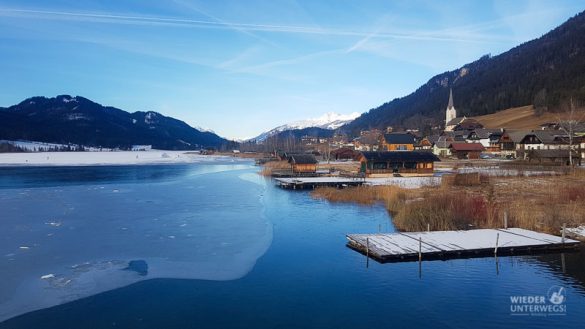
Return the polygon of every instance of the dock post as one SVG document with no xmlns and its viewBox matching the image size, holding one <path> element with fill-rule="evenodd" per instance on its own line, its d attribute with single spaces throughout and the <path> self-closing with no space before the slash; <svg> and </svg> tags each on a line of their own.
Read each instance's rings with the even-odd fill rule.
<svg viewBox="0 0 585 329">
<path fill-rule="evenodd" d="M 564 245 L 565 241 L 566 231 L 565 232 L 566 227 L 566 223 L 563 223 L 562 230 L 562 242 Z"/>
<path fill-rule="evenodd" d="M 427 223 L 427 232 L 430 232 L 430 225 L 431 224 Z"/>
<path fill-rule="evenodd" d="M 419 263 L 422 259 L 422 237 L 419 236 Z"/>
<path fill-rule="evenodd" d="M 508 218 L 507 211 L 504 211 L 504 229 L 507 229 L 508 227 Z"/>
<path fill-rule="evenodd" d="M 497 255 L 498 244 L 499 240 L 499 233 L 497 233 L 496 242 L 495 248 L 494 250 L 494 254 Z"/>
<path fill-rule="evenodd" d="M 369 266 L 369 238 L 366 238 L 366 268 L 370 267 Z"/>
</svg>

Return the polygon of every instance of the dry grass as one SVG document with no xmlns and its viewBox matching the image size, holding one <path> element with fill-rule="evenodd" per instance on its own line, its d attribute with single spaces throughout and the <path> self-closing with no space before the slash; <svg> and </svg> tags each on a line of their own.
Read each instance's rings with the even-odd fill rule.
<svg viewBox="0 0 585 329">
<path fill-rule="evenodd" d="M 585 222 L 585 190 L 583 186 L 585 179 L 567 175 L 568 176 L 542 178 L 538 179 L 532 187 L 526 187 L 526 183 L 518 183 L 512 180 L 513 187 L 503 190 L 509 196 L 507 200 L 500 200 L 501 209 L 508 211 L 511 225 L 513 226 L 542 231 L 558 234 L 564 222 L 569 226 L 576 226 Z M 510 197 L 514 190 L 519 195 L 515 198 Z"/>
<path fill-rule="evenodd" d="M 552 122 L 557 122 L 559 118 L 559 114 L 563 118 L 567 115 L 564 113 L 556 113 L 546 112 L 539 116 L 535 115 L 532 104 L 528 106 L 513 108 L 497 112 L 497 113 L 486 115 L 473 117 L 485 126 L 485 128 L 499 128 L 504 127 L 507 129 L 539 129 L 541 124 Z"/>
<path fill-rule="evenodd" d="M 446 175 L 443 175 L 441 182 L 442 186 L 478 186 L 482 184 L 487 178 L 486 176 L 482 176 L 477 172 L 470 173 L 462 173 Z"/>
<path fill-rule="evenodd" d="M 477 185 L 477 179 L 464 180 L 458 184 L 444 184 L 439 187 L 428 187 L 407 190 L 394 186 L 365 186 L 340 190 L 332 188 L 317 189 L 313 192 L 313 196 L 326 199 L 333 202 L 356 202 L 362 204 L 382 203 L 393 216 L 394 225 L 401 231 L 425 231 L 429 225 L 431 230 L 449 230 L 475 228 L 503 228 L 504 213 L 507 213 L 508 227 L 517 227 L 555 234 L 559 234 L 560 229 L 565 222 L 568 227 L 585 223 L 585 174 L 580 171 L 572 175 L 544 177 L 492 177 L 488 180 L 482 180 L 481 185 Z"/>
<path fill-rule="evenodd" d="M 343 189 L 329 188 L 331 187 L 315 189 L 312 193 L 313 197 L 318 198 L 325 199 L 331 202 L 354 202 L 360 204 L 370 205 L 376 203 L 381 203 L 391 212 L 397 211 L 400 207 L 407 199 L 409 195 L 409 191 L 396 186 L 358 186 L 358 187 Z"/>
<path fill-rule="evenodd" d="M 260 172 L 261 175 L 266 176 L 271 176 L 274 171 L 279 170 L 288 170 L 291 168 L 289 163 L 286 161 L 271 161 L 264 164 L 262 169 Z"/>
</svg>

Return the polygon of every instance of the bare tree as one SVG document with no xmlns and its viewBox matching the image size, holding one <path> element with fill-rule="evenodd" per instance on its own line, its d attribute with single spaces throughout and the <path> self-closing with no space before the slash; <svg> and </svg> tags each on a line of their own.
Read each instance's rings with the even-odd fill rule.
<svg viewBox="0 0 585 329">
<path fill-rule="evenodd" d="M 559 128 L 568 135 L 569 143 L 569 163 L 572 168 L 573 166 L 573 145 L 575 134 L 575 130 L 585 117 L 585 112 L 579 116 L 576 110 L 573 98 L 571 98 L 568 109 L 565 112 L 566 115 L 564 119 L 559 115 L 558 118 L 559 124 Z"/>
</svg>

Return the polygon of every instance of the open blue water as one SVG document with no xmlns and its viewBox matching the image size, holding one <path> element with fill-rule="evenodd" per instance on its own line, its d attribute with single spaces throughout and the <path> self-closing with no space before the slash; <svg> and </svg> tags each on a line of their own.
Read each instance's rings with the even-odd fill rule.
<svg viewBox="0 0 585 329">
<path fill-rule="evenodd" d="M 582 328 L 585 320 L 585 252 L 531 256 L 422 262 L 379 264 L 370 260 L 368 268 L 365 257 L 346 247 L 345 234 L 395 230 L 384 208 L 331 203 L 312 199 L 308 193 L 282 190 L 256 174 L 257 169 L 247 163 L 236 164 L 218 163 L 174 166 L 51 168 L 0 169 L 1 243 L 0 278 L 24 289 L 13 289 L 11 294 L 0 291 L 0 306 L 10 306 L 13 297 L 25 304 L 43 296 L 65 296 L 69 285 L 46 288 L 38 275 L 56 272 L 70 265 L 89 263 L 89 269 L 81 274 L 62 272 L 74 278 L 71 284 L 114 280 L 113 289 L 99 289 L 100 284 L 78 286 L 73 301 L 21 315 L 0 323 L 0 328 L 380 328 L 396 327 L 433 328 L 549 328 L 553 327 Z M 511 296 L 544 296 L 557 287 L 564 287 L 566 313 L 559 315 L 511 315 Z M 132 270 L 125 269 L 131 260 L 143 261 L 149 266 L 145 276 L 141 262 Z M 45 235 L 52 230 L 61 238 L 55 243 Z M 59 226 L 43 224 L 54 216 L 61 222 Z M 29 236 L 30 249 L 17 250 Z M 87 243 L 75 238 L 80 231 Z M 102 225 L 88 224 L 100 220 Z M 99 273 L 88 278 L 86 273 Z M 47 303 L 60 299 L 47 298 Z"/>
</svg>

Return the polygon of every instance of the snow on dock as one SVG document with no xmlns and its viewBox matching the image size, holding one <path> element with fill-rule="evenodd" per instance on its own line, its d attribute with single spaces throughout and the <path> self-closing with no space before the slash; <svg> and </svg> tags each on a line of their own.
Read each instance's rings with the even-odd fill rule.
<svg viewBox="0 0 585 329">
<path fill-rule="evenodd" d="M 408 189 L 413 188 L 418 188 L 426 186 L 436 186 L 441 184 L 441 177 L 426 176 L 422 177 L 393 177 L 375 178 L 351 177 L 329 176 L 321 176 L 319 177 L 282 177 L 274 178 L 279 187 L 291 189 L 301 189 L 321 187 L 341 187 L 365 185 L 393 185 Z"/>
<path fill-rule="evenodd" d="M 518 254 L 542 251 L 556 251 L 577 248 L 579 241 L 518 228 L 511 228 L 507 229 L 482 229 L 463 231 L 404 232 L 400 233 L 356 234 L 347 235 L 348 247 L 365 254 L 380 262 L 405 261 L 425 258 L 429 259 L 483 256 L 487 254 L 500 255 Z"/>
<path fill-rule="evenodd" d="M 294 189 L 300 189 L 322 187 L 327 186 L 331 187 L 335 187 L 356 186 L 361 185 L 365 182 L 363 178 L 337 177 L 288 177 L 286 178 L 275 178 L 278 185 L 283 188 Z"/>
</svg>

